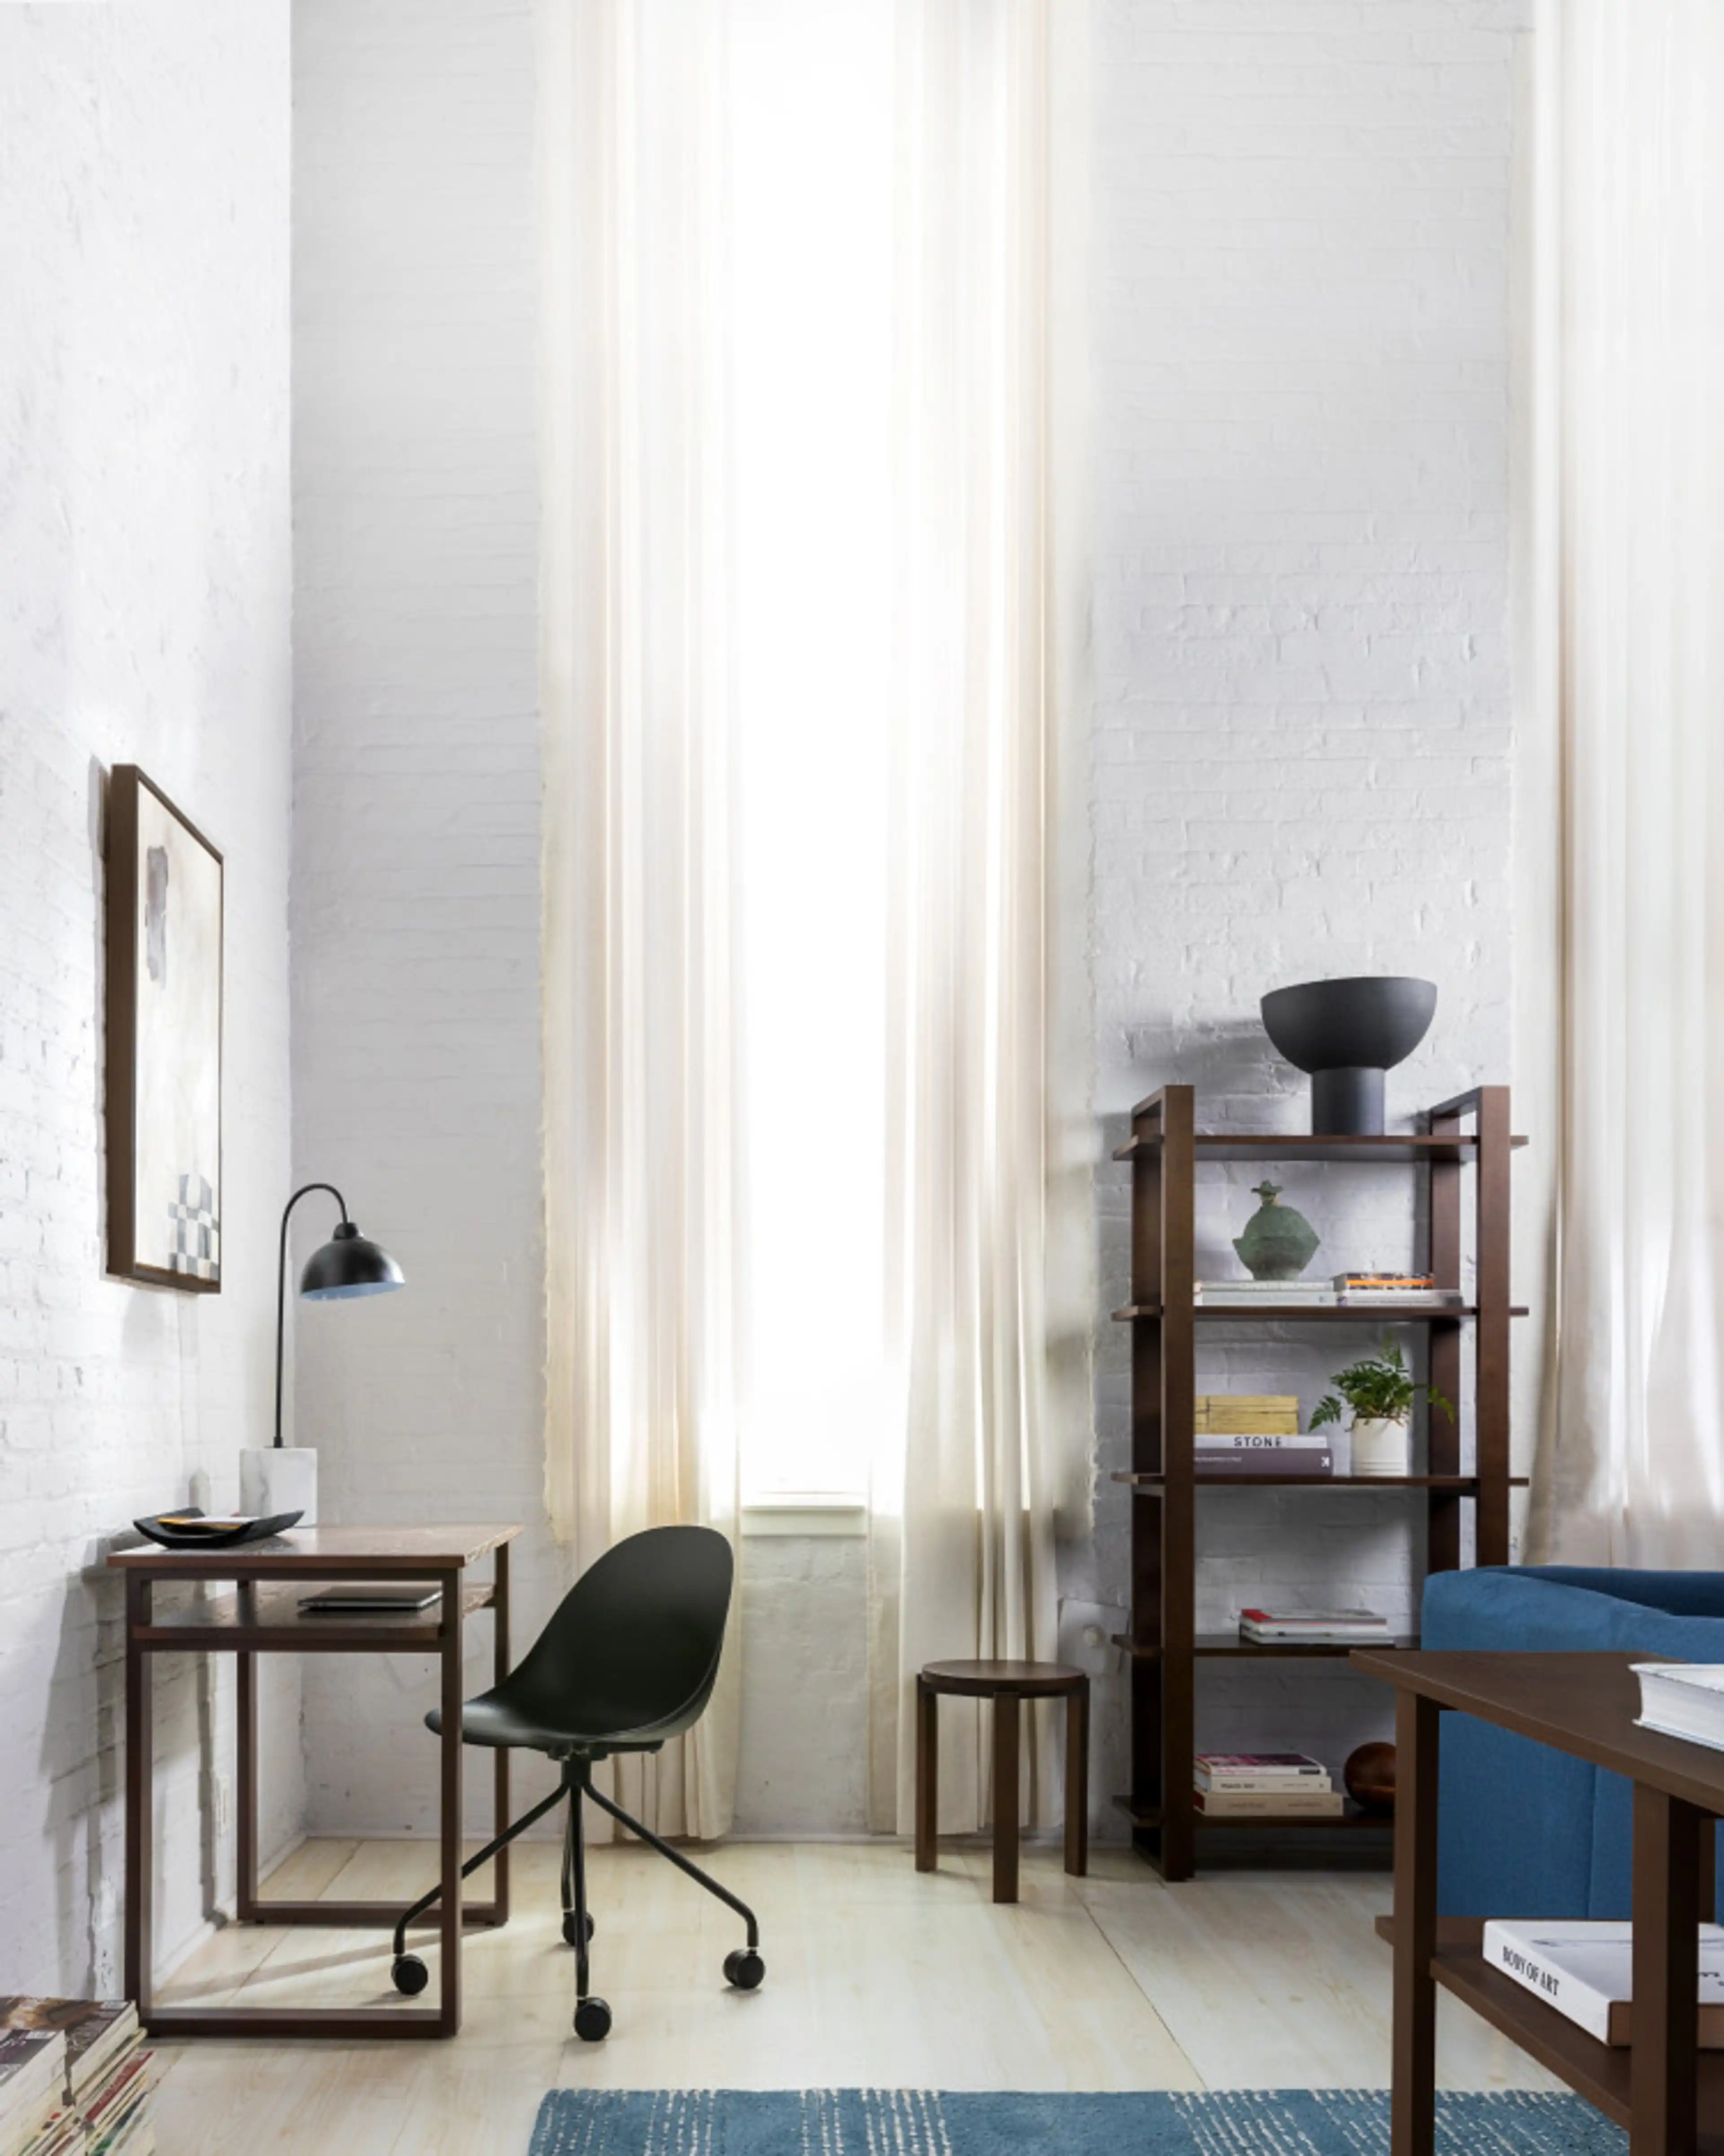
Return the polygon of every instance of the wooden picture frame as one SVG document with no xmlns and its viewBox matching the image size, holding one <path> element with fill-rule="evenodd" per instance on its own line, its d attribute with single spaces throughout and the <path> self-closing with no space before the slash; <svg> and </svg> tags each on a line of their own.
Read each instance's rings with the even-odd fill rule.
<svg viewBox="0 0 1724 2156">
<path fill-rule="evenodd" d="M 223 855 L 136 765 L 116 765 L 110 778 L 106 824 L 106 1012 L 105 1071 L 107 1271 L 121 1278 L 198 1293 L 221 1291 L 224 866 Z"/>
</svg>

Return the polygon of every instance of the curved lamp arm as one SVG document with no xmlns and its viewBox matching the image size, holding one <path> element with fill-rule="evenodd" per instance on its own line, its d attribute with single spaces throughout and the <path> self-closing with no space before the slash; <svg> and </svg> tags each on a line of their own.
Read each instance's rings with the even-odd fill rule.
<svg viewBox="0 0 1724 2156">
<path fill-rule="evenodd" d="M 285 1315 L 285 1286 L 289 1222 L 292 1211 L 301 1199 L 315 1191 L 325 1191 L 334 1197 L 341 1209 L 342 1225 L 351 1225 L 344 1197 L 336 1187 L 326 1183 L 311 1183 L 302 1187 L 290 1197 L 282 1215 L 279 1246 L 275 1413 L 273 1446 L 280 1449 L 283 1445 L 282 1426 Z"/>
</svg>

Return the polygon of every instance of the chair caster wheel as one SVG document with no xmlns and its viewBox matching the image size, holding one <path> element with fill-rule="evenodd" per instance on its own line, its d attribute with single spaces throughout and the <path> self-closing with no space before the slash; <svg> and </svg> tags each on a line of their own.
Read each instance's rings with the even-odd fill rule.
<svg viewBox="0 0 1724 2156">
<path fill-rule="evenodd" d="M 414 1996 L 424 1991 L 428 1983 L 428 1971 L 423 1960 L 415 1954 L 407 1953 L 396 1958 L 392 1966 L 392 1979 L 398 1992 L 408 1996 Z"/>
<path fill-rule="evenodd" d="M 758 1987 L 763 1980 L 765 1971 L 763 1960 L 758 1953 L 752 1949 L 735 1949 L 726 1955 L 723 1966 L 725 1978 L 730 1985 L 741 1990 L 752 1990 Z"/>
<path fill-rule="evenodd" d="M 562 1935 L 565 1943 L 572 1947 L 579 1943 L 575 1912 L 565 1912 L 562 1917 Z M 596 1932 L 595 1920 L 589 1912 L 585 1917 L 585 1934 L 587 1942 L 590 1943 Z"/>
<path fill-rule="evenodd" d="M 583 2041 L 594 2042 L 602 2041 L 608 2035 L 612 2026 L 611 2010 L 603 1999 L 595 1996 L 577 2003 L 573 2020 L 574 2033 Z"/>
</svg>

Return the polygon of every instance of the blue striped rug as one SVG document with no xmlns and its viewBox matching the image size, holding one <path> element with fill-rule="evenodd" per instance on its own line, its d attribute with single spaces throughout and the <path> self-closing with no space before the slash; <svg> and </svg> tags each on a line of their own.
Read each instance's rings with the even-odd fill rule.
<svg viewBox="0 0 1724 2156">
<path fill-rule="evenodd" d="M 592 2092 L 563 2089 L 546 2095 L 536 2120 L 529 2156 L 1020 2156 L 1020 2152 L 1058 2150 L 1060 2156 L 1387 2156 L 1389 2102 L 1386 2092 L 1336 2091 L 1102 2094 L 950 2093 L 862 2090 L 786 2092 Z M 1577 2097 L 1526 2092 L 1439 2094 L 1435 2143 L 1440 2156 L 1626 2156 L 1627 2138 Z"/>
</svg>

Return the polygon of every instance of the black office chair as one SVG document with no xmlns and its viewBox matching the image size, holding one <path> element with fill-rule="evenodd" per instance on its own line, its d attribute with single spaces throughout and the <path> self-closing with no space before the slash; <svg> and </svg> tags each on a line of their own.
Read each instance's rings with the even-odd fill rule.
<svg viewBox="0 0 1724 2156">
<path fill-rule="evenodd" d="M 569 1808 L 562 1870 L 563 1938 L 577 1953 L 576 2032 L 583 2041 L 600 2041 L 613 2025 L 609 2005 L 588 1993 L 589 1948 L 595 1928 L 587 1907 L 583 1800 L 589 1799 L 737 1912 L 747 1923 L 747 1945 L 727 1954 L 722 1971 L 731 1986 L 752 1991 L 765 1976 L 756 1917 L 745 1903 L 592 1785 L 593 1765 L 613 1753 L 654 1751 L 695 1723 L 709 1701 L 718 1671 L 734 1573 L 733 1553 L 723 1535 L 700 1527 L 669 1527 L 634 1535 L 606 1553 L 577 1580 L 525 1658 L 505 1680 L 462 1707 L 462 1742 L 490 1747 L 533 1748 L 562 1764 L 562 1785 L 461 1867 L 465 1878 L 567 1796 Z M 395 1928 L 393 1981 L 407 1995 L 422 1992 L 429 1979 L 424 1962 L 405 1950 L 406 1930 L 438 1903 L 439 1886 L 407 1911 Z M 425 1717 L 433 1732 L 442 1730 L 440 1709 Z"/>
</svg>

